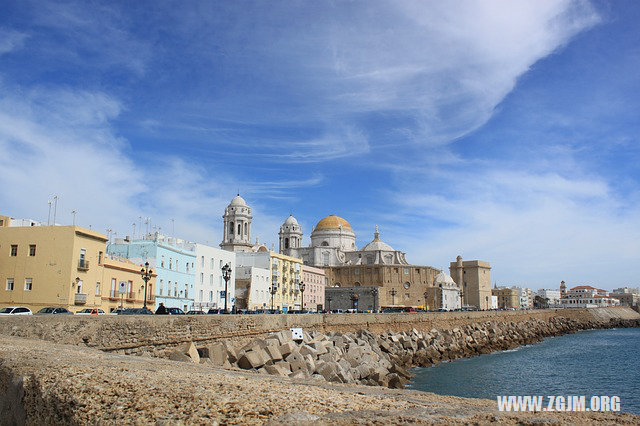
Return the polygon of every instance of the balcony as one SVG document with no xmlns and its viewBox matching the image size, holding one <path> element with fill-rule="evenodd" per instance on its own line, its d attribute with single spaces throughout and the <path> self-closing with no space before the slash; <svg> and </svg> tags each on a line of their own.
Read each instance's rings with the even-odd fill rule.
<svg viewBox="0 0 640 426">
<path fill-rule="evenodd" d="M 87 298 L 87 294 L 79 293 L 75 293 L 74 296 L 74 304 L 77 305 L 82 305 L 86 304 Z"/>
<path fill-rule="evenodd" d="M 78 270 L 85 271 L 87 271 L 89 268 L 89 261 L 85 259 L 80 259 L 78 262 Z"/>
</svg>

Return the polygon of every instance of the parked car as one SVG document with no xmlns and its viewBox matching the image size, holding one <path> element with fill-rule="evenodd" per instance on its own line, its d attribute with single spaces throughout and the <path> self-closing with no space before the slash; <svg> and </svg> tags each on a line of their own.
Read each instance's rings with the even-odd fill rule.
<svg viewBox="0 0 640 426">
<path fill-rule="evenodd" d="M 19 315 L 32 315 L 32 311 L 28 308 L 24 307 L 6 307 L 0 309 L 0 316 Z"/>
<path fill-rule="evenodd" d="M 165 309 L 167 309 L 167 314 L 170 315 L 185 315 L 184 311 L 182 309 L 175 307 L 170 307 Z"/>
<path fill-rule="evenodd" d="M 207 314 L 224 314 L 226 313 L 224 309 L 218 308 L 212 308 L 208 310 Z"/>
<path fill-rule="evenodd" d="M 153 311 L 152 311 L 147 308 L 126 308 L 126 309 L 119 310 L 118 315 L 154 315 Z"/>
<path fill-rule="evenodd" d="M 186 315 L 204 315 L 205 313 L 204 311 L 198 310 L 191 310 L 187 312 Z"/>
<path fill-rule="evenodd" d="M 65 308 L 61 307 L 46 307 L 41 309 L 35 314 L 38 315 L 54 315 L 58 314 L 69 315 L 73 315 L 73 313 Z"/>
<path fill-rule="evenodd" d="M 79 311 L 75 314 L 78 315 L 105 315 L 105 311 L 101 309 L 93 308 L 86 308 Z"/>
</svg>

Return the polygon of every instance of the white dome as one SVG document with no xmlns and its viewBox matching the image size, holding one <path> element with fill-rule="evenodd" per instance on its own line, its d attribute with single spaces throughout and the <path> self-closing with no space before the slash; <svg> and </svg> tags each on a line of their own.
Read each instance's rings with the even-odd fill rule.
<svg viewBox="0 0 640 426">
<path fill-rule="evenodd" d="M 237 206 L 248 207 L 248 206 L 245 200 L 238 194 L 237 196 L 233 198 L 230 204 L 232 206 Z"/>
<path fill-rule="evenodd" d="M 393 248 L 379 239 L 379 232 L 377 224 L 376 226 L 374 235 L 374 239 L 360 251 L 395 251 Z"/>
<path fill-rule="evenodd" d="M 443 270 L 435 277 L 434 282 L 434 286 L 439 286 L 440 284 L 453 285 L 457 285 L 450 275 L 446 274 Z"/>
<path fill-rule="evenodd" d="M 284 225 L 298 225 L 298 221 L 291 215 L 285 220 Z"/>
</svg>

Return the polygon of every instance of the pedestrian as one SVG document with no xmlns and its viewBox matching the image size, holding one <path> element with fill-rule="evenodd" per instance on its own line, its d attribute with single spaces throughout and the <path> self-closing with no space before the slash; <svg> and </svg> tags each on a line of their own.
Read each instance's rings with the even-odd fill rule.
<svg viewBox="0 0 640 426">
<path fill-rule="evenodd" d="M 168 313 L 167 309 L 166 308 L 163 303 L 160 303 L 158 308 L 155 313 L 157 315 L 167 315 Z"/>
</svg>

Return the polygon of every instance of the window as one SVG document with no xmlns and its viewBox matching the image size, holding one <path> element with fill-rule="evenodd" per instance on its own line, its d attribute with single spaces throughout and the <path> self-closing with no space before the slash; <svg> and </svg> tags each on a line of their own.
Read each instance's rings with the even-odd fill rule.
<svg viewBox="0 0 640 426">
<path fill-rule="evenodd" d="M 214 278 L 213 274 L 210 274 L 210 284 L 212 287 L 214 282 Z"/>
<path fill-rule="evenodd" d="M 199 301 L 203 301 L 203 290 L 200 290 L 199 293 Z"/>
<path fill-rule="evenodd" d="M 214 269 L 214 258 L 211 258 L 210 261 L 210 268 L 213 269 Z"/>
<path fill-rule="evenodd" d="M 169 269 L 172 270 L 173 266 L 173 262 L 171 257 L 169 260 Z"/>
<path fill-rule="evenodd" d="M 80 260 L 81 260 L 83 264 L 86 257 L 86 249 L 81 249 L 80 254 Z"/>
<path fill-rule="evenodd" d="M 29 246 L 29 257 L 30 255 L 32 257 L 36 255 L 36 245 L 34 244 L 30 245 Z"/>
<path fill-rule="evenodd" d="M 6 283 L 6 290 L 9 291 L 13 291 L 14 289 L 14 279 L 12 278 L 7 278 Z"/>
<path fill-rule="evenodd" d="M 102 264 L 103 260 L 103 252 L 101 251 L 99 251 L 98 256 L 98 264 Z"/>
<path fill-rule="evenodd" d="M 185 288 L 184 295 L 185 293 L 185 298 L 188 298 L 188 284 L 185 284 Z"/>
<path fill-rule="evenodd" d="M 96 285 L 95 295 L 98 296 L 101 294 L 101 287 L 100 282 L 97 282 Z"/>
<path fill-rule="evenodd" d="M 242 225 L 240 222 L 238 225 L 238 235 L 242 235 Z"/>
<path fill-rule="evenodd" d="M 165 267 L 165 263 L 164 254 L 161 258 L 161 267 L 163 268 Z"/>
<path fill-rule="evenodd" d="M 112 297 L 116 297 L 118 290 L 116 280 L 116 278 L 112 278 L 111 281 L 111 292 L 110 296 Z"/>
<path fill-rule="evenodd" d="M 221 270 L 223 266 L 223 261 L 221 260 L 220 259 L 219 266 Z"/>
<path fill-rule="evenodd" d="M 159 286 L 159 295 L 162 296 L 163 294 L 163 281 L 161 278 Z"/>
<path fill-rule="evenodd" d="M 403 273 L 406 275 L 410 274 L 409 273 L 409 268 L 403 268 Z"/>
<path fill-rule="evenodd" d="M 205 259 L 203 255 L 201 258 L 201 267 L 204 268 L 205 264 Z"/>
<path fill-rule="evenodd" d="M 209 302 L 213 302 L 213 291 L 210 291 L 209 294 Z"/>
<path fill-rule="evenodd" d="M 10 250 L 10 256 L 14 257 L 17 256 L 18 246 L 19 245 L 11 245 Z"/>
<path fill-rule="evenodd" d="M 200 278 L 201 286 L 204 282 L 204 275 L 201 271 Z"/>
</svg>

